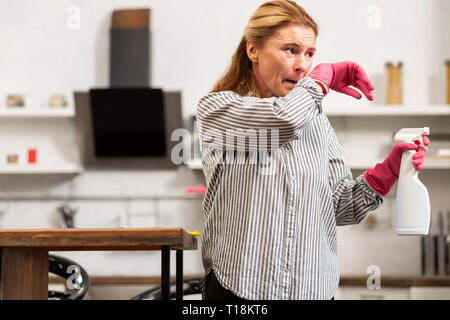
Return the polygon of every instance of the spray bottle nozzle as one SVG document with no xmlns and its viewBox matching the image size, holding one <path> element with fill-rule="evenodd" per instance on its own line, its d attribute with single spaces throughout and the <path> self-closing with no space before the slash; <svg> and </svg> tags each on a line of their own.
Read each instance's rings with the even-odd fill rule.
<svg viewBox="0 0 450 320">
<path fill-rule="evenodd" d="M 395 134 L 394 139 L 396 142 L 400 142 L 407 143 L 407 142 L 412 143 L 417 140 L 420 142 L 420 146 L 425 149 L 428 147 L 424 145 L 422 135 L 429 135 L 430 131 L 429 127 L 424 127 L 422 128 L 403 128 L 401 129 Z"/>
</svg>

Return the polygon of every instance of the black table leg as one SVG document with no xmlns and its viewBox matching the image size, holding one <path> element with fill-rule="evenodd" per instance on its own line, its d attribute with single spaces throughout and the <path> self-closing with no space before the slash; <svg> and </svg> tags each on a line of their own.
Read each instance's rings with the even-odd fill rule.
<svg viewBox="0 0 450 320">
<path fill-rule="evenodd" d="M 176 253 L 176 300 L 183 300 L 183 250 L 177 250 Z"/>
<path fill-rule="evenodd" d="M 161 256 L 162 260 L 161 269 L 161 299 L 164 300 L 169 300 L 169 293 L 170 287 L 169 289 L 170 283 L 169 285 L 170 279 L 170 247 L 168 246 L 162 246 L 161 249 Z"/>
</svg>

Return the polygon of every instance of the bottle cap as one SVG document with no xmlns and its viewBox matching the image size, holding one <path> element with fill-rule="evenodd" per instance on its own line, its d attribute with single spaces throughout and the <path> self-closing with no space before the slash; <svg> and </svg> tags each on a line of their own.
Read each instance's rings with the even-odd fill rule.
<svg viewBox="0 0 450 320">
<path fill-rule="evenodd" d="M 386 63 L 386 67 L 402 67 L 403 64 L 402 61 L 398 60 L 394 60 L 390 61 L 387 61 Z"/>
</svg>

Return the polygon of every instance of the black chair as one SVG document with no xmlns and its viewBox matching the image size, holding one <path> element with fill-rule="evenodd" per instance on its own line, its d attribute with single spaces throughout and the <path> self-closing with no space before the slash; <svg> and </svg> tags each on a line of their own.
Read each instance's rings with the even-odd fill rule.
<svg viewBox="0 0 450 320">
<path fill-rule="evenodd" d="M 67 292 L 54 291 L 50 290 L 48 292 L 48 300 L 81 300 L 85 296 L 89 289 L 90 285 L 90 279 L 88 274 L 85 269 L 78 264 L 71 260 L 60 256 L 53 255 L 49 255 L 48 260 L 48 269 L 50 273 L 60 276 L 67 280 Z"/>
<path fill-rule="evenodd" d="M 197 294 L 201 294 L 201 284 L 202 278 L 194 278 L 190 279 L 183 280 L 183 295 Z M 130 299 L 132 300 L 161 300 L 161 286 L 158 286 L 143 292 Z M 169 286 L 169 299 L 176 299 L 176 282 L 172 282 Z"/>
</svg>

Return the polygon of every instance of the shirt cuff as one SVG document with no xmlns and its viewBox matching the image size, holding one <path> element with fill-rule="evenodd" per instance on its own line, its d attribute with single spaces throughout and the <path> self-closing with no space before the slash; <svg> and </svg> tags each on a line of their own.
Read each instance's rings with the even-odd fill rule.
<svg viewBox="0 0 450 320">
<path fill-rule="evenodd" d="M 364 202 L 365 204 L 376 203 L 380 204 L 383 203 L 383 196 L 381 195 L 377 192 L 370 186 L 365 179 L 364 174 L 363 172 L 362 174 L 357 177 L 356 181 L 357 183 L 361 188 L 364 194 Z"/>
<path fill-rule="evenodd" d="M 314 80 L 321 88 L 324 95 L 327 95 L 329 93 L 329 89 L 328 88 L 322 81 L 315 79 Z"/>
</svg>

